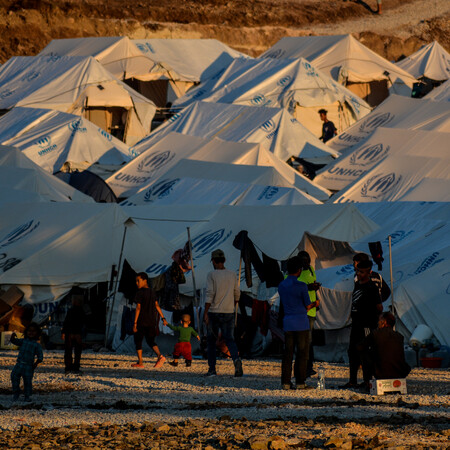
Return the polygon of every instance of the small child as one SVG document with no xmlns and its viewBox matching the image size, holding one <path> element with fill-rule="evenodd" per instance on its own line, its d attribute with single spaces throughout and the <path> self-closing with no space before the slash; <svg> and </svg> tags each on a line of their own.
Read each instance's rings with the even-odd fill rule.
<svg viewBox="0 0 450 450">
<path fill-rule="evenodd" d="M 173 354 L 174 360 L 168 364 L 174 366 L 178 366 L 178 358 L 182 355 L 185 359 L 186 367 L 190 367 L 192 363 L 191 342 L 190 344 L 191 335 L 195 336 L 200 342 L 200 338 L 197 332 L 193 328 L 189 326 L 191 322 L 190 315 L 184 314 L 181 319 L 181 326 L 176 326 L 169 324 L 164 320 L 164 324 L 173 330 L 179 332 L 179 337 L 178 341 L 175 345 Z"/>
<path fill-rule="evenodd" d="M 23 377 L 24 386 L 25 402 L 31 402 L 32 386 L 32 380 L 35 368 L 43 361 L 43 353 L 41 345 L 37 342 L 40 336 L 41 332 L 39 325 L 35 323 L 31 323 L 25 330 L 24 335 L 24 339 L 18 339 L 15 333 L 13 333 L 10 340 L 15 345 L 20 347 L 16 365 L 14 367 L 11 373 L 11 379 L 13 391 L 13 397 L 14 401 L 18 401 L 20 394 L 20 378 Z"/>
</svg>

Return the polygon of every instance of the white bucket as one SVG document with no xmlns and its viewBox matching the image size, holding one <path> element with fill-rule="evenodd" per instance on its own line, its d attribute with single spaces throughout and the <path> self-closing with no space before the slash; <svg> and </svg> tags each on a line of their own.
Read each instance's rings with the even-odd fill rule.
<svg viewBox="0 0 450 450">
<path fill-rule="evenodd" d="M 426 340 L 430 339 L 433 335 L 431 328 L 426 325 L 422 324 L 419 324 L 415 329 L 413 333 L 410 338 L 409 342 L 411 346 L 421 346 Z"/>
</svg>

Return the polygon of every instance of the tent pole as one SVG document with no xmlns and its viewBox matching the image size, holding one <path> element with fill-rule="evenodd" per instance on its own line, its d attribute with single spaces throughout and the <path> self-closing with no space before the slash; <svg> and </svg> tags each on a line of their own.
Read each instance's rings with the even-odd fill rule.
<svg viewBox="0 0 450 450">
<path fill-rule="evenodd" d="M 391 311 L 394 315 L 395 314 L 394 305 L 394 295 L 393 276 L 392 257 L 392 252 L 391 235 L 388 236 L 389 248 L 389 254 L 390 270 L 390 274 L 391 294 Z"/>
<path fill-rule="evenodd" d="M 199 313 L 199 307 L 197 303 L 197 297 L 196 284 L 194 267 L 193 258 L 193 251 L 190 233 L 190 227 L 187 227 L 188 242 L 190 257 L 193 284 L 194 298 L 194 304 L 196 311 L 196 317 L 198 325 L 199 334 L 201 337 L 201 327 Z"/>
<path fill-rule="evenodd" d="M 238 283 L 238 288 L 240 288 L 241 275 L 242 267 L 242 256 L 240 257 L 239 266 Z M 237 322 L 238 306 L 239 308 L 238 304 L 235 307 L 235 326 L 237 326 Z"/>
<path fill-rule="evenodd" d="M 118 289 L 119 282 L 119 278 L 121 273 L 122 265 L 123 253 L 127 230 L 130 223 L 132 223 L 131 219 L 127 219 L 127 220 L 124 224 L 124 229 L 121 247 L 116 278 L 115 283 L 114 290 L 110 307 L 108 322 L 106 327 L 105 334 L 104 345 L 106 348 L 112 317 L 113 309 L 115 301 L 116 294 Z"/>
</svg>

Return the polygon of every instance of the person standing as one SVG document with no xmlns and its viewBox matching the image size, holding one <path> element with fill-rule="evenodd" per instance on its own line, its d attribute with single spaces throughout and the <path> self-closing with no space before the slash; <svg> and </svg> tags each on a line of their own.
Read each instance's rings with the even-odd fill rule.
<svg viewBox="0 0 450 450">
<path fill-rule="evenodd" d="M 318 112 L 321 120 L 323 121 L 322 132 L 320 139 L 325 143 L 332 138 L 337 135 L 337 130 L 333 122 L 329 121 L 327 117 L 327 110 L 321 108 Z"/>
<path fill-rule="evenodd" d="M 352 320 L 348 352 L 349 360 L 349 382 L 344 385 L 343 388 L 353 388 L 357 387 L 358 370 L 361 364 L 363 369 L 364 386 L 370 379 L 370 371 L 367 366 L 362 360 L 360 352 L 360 346 L 363 341 L 377 325 L 379 315 L 382 311 L 382 303 L 378 287 L 371 281 L 370 277 L 372 266 L 372 262 L 368 260 L 359 262 L 356 267 L 356 274 L 357 280 L 355 283 L 352 295 L 352 303 L 351 316 Z"/>
<path fill-rule="evenodd" d="M 193 327 L 190 326 L 191 322 L 190 314 L 183 314 L 181 318 L 181 326 L 175 326 L 168 323 L 164 320 L 164 325 L 168 326 L 171 329 L 179 333 L 179 337 L 178 341 L 175 345 L 173 356 L 174 360 L 168 363 L 176 368 L 178 365 L 178 360 L 180 356 L 184 356 L 186 367 L 191 367 L 192 363 L 192 349 L 190 341 L 192 335 L 200 341 L 200 337 Z"/>
<path fill-rule="evenodd" d="M 148 285 L 148 275 L 141 271 L 136 277 L 136 284 L 138 288 L 135 298 L 137 304 L 133 328 L 135 345 L 138 358 L 138 362 L 132 365 L 132 367 L 139 368 L 143 368 L 142 347 L 144 336 L 147 343 L 153 350 L 157 356 L 157 360 L 154 367 L 161 367 L 167 359 L 161 353 L 155 341 L 158 327 L 158 314 L 165 323 L 166 321 L 156 298 L 156 294 Z"/>
<path fill-rule="evenodd" d="M 311 303 L 319 306 L 319 300 L 317 296 L 317 292 L 320 288 L 321 284 L 316 282 L 316 275 L 314 269 L 311 265 L 311 259 L 309 253 L 305 251 L 300 251 L 298 255 L 300 259 L 302 270 L 300 275 L 297 280 L 303 282 L 307 285 Z M 310 327 L 310 336 L 309 353 L 307 369 L 307 377 L 314 375 L 316 373 L 313 368 L 314 356 L 314 351 L 312 341 L 312 335 L 314 328 L 317 310 L 316 305 L 308 310 L 307 314 Z"/>
<path fill-rule="evenodd" d="M 207 326 L 207 342 L 208 368 L 207 376 L 216 376 L 216 343 L 220 330 L 228 348 L 235 367 L 235 377 L 243 377 L 243 369 L 242 364 L 234 338 L 235 312 L 236 305 L 239 301 L 240 295 L 237 278 L 235 273 L 225 268 L 225 255 L 222 250 L 217 249 L 212 252 L 211 259 L 214 270 L 207 274 L 206 295 L 206 299 L 204 317 L 204 321 Z"/>
<path fill-rule="evenodd" d="M 282 372 L 281 377 L 282 389 L 286 390 L 293 389 L 310 389 L 311 387 L 306 385 L 307 365 L 309 351 L 310 333 L 310 326 L 307 313 L 312 307 L 316 307 L 318 303 L 311 303 L 307 286 L 304 282 L 297 281 L 302 271 L 301 260 L 298 256 L 288 260 L 287 265 L 288 277 L 279 284 L 278 289 L 280 300 L 280 305 L 283 309 L 284 314 L 283 321 L 283 329 L 285 333 L 285 342 L 282 363 Z M 291 383 L 292 365 L 295 350 L 294 376 L 296 380 L 296 387 Z"/>
<path fill-rule="evenodd" d="M 64 342 L 64 352 L 65 374 L 72 372 L 72 373 L 81 374 L 80 365 L 82 350 L 82 332 L 86 321 L 86 317 L 79 296 L 74 295 L 72 298 L 72 306 L 68 311 L 65 318 L 61 332 L 61 337 Z"/>
<path fill-rule="evenodd" d="M 11 379 L 13 391 L 13 400 L 18 402 L 20 394 L 20 379 L 23 378 L 25 402 L 31 402 L 32 386 L 32 379 L 36 368 L 43 360 L 43 353 L 41 345 L 38 342 L 41 332 L 40 326 L 35 323 L 31 323 L 25 330 L 24 335 L 24 339 L 18 339 L 15 333 L 12 334 L 10 339 L 11 343 L 19 347 L 19 352 L 16 364 L 11 373 Z"/>
</svg>

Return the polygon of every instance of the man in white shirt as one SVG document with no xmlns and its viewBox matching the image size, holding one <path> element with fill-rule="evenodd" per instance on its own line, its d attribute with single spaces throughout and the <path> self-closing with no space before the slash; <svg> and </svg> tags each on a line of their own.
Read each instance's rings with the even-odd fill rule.
<svg viewBox="0 0 450 450">
<path fill-rule="evenodd" d="M 232 357 L 235 367 L 235 377 L 242 377 L 243 373 L 242 364 L 234 338 L 234 324 L 235 308 L 240 296 L 240 291 L 238 286 L 237 277 L 235 273 L 225 268 L 225 255 L 222 250 L 217 249 L 212 252 L 211 260 L 214 268 L 215 269 L 207 274 L 206 297 L 204 320 L 207 326 L 207 337 L 208 347 L 207 349 L 209 370 L 207 376 L 216 376 L 216 343 L 220 330 Z"/>
</svg>

